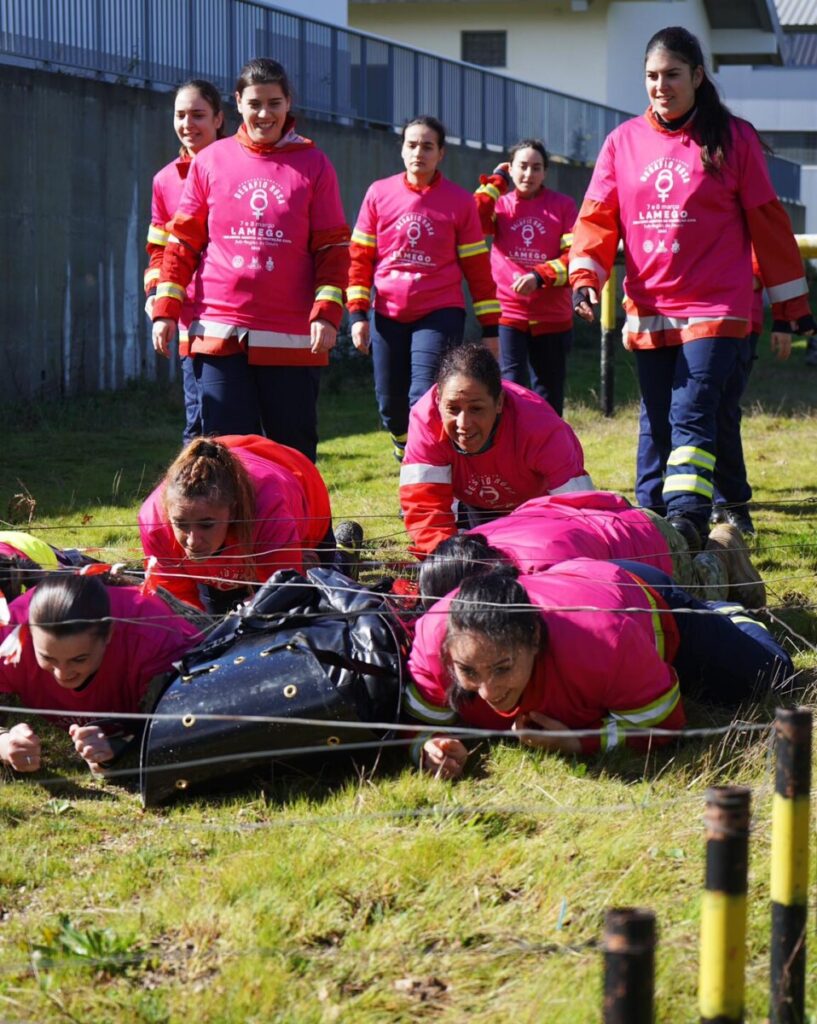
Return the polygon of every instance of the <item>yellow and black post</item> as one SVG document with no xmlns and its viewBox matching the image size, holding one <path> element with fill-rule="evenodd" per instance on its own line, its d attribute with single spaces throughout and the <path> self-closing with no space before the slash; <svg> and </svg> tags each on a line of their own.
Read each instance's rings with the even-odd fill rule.
<svg viewBox="0 0 817 1024">
<path fill-rule="evenodd" d="M 751 792 L 747 787 L 712 787 L 706 791 L 705 829 L 706 837 L 706 863 L 705 886 L 701 911 L 701 932 L 699 986 L 699 1005 L 701 1024 L 741 1024 L 744 1019 L 744 986 L 746 930 L 746 905 Z"/>
<path fill-rule="evenodd" d="M 652 911 L 634 908 L 609 909 L 606 916 L 604 938 L 604 987 L 603 1024 L 653 1024 L 654 968 L 656 937 L 655 915 Z"/>
<path fill-rule="evenodd" d="M 602 289 L 600 305 L 601 342 L 600 365 L 600 390 L 601 410 L 605 416 L 609 417 L 613 415 L 615 403 L 615 353 L 617 333 L 617 269 L 615 265 L 611 268 L 610 277 Z"/>
<path fill-rule="evenodd" d="M 776 776 L 772 815 L 771 886 L 772 915 L 770 1024 L 803 1024 L 805 1016 L 806 929 L 807 925 L 812 715 L 804 708 L 777 709 L 775 722 L 776 744 Z"/>
</svg>

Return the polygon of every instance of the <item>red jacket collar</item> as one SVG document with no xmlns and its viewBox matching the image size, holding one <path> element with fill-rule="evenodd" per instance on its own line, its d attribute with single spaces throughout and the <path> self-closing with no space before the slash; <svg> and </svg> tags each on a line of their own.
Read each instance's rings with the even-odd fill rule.
<svg viewBox="0 0 817 1024">
<path fill-rule="evenodd" d="M 428 185 L 422 186 L 417 186 L 413 185 L 408 181 L 405 172 L 403 176 L 403 183 L 407 189 L 418 194 L 422 194 L 435 188 L 438 186 L 442 179 L 442 174 L 437 170 Z"/>
<path fill-rule="evenodd" d="M 295 123 L 293 118 L 290 114 L 285 122 L 281 138 L 276 143 L 260 145 L 253 142 L 249 137 L 244 124 L 239 127 L 235 137 L 244 148 L 259 155 L 270 155 L 314 146 L 313 141 L 298 134 L 294 127 Z"/>
</svg>

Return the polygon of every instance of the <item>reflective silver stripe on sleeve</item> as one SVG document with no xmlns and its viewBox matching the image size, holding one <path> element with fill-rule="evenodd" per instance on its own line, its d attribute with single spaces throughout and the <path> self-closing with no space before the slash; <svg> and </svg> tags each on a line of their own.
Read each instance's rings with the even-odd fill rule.
<svg viewBox="0 0 817 1024">
<path fill-rule="evenodd" d="M 452 466 L 436 466 L 425 464 L 403 464 L 400 473 L 400 486 L 422 483 L 451 484 L 452 480 Z"/>
<path fill-rule="evenodd" d="M 599 281 L 599 286 L 602 287 L 607 282 L 608 275 L 602 266 L 590 257 L 576 257 L 569 260 L 569 273 L 572 275 L 575 271 L 585 269 L 590 270 L 597 274 Z"/>
<path fill-rule="evenodd" d="M 561 486 L 550 489 L 549 494 L 554 495 L 577 491 L 592 491 L 596 489 L 590 476 L 584 473 L 583 475 L 575 477 L 569 480 Z"/>
<path fill-rule="evenodd" d="M 806 279 L 802 278 L 766 288 L 770 301 L 775 302 L 782 302 L 806 294 L 808 290 Z"/>
</svg>

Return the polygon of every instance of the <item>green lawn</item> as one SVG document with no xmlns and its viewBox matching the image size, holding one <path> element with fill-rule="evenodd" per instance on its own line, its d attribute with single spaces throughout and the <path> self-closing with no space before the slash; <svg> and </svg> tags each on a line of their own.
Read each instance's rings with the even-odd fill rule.
<svg viewBox="0 0 817 1024">
<path fill-rule="evenodd" d="M 620 753 L 584 763 L 505 745 L 484 746 L 473 771 L 456 786 L 418 775 L 397 759 L 338 779 L 258 776 L 242 788 L 144 813 L 134 793 L 96 781 L 78 767 L 65 736 L 46 730 L 50 749 L 38 776 L 18 778 L 0 768 L 0 1022 L 331 1022 L 591 1022 L 601 1019 L 601 927 L 605 908 L 617 905 L 651 906 L 658 915 L 657 1020 L 674 1024 L 697 1021 L 697 947 L 703 867 L 703 793 L 710 784 L 743 783 L 754 788 L 747 981 L 747 1021 L 766 1016 L 769 947 L 768 878 L 773 765 L 766 731 L 681 742 L 647 758 Z M 0 481 L 0 516 L 17 494 L 54 543 L 96 548 L 112 558 L 138 558 L 136 509 L 178 446 L 182 412 L 176 393 L 144 386 L 121 393 L 2 413 L 5 474 Z M 804 367 L 802 342 L 787 365 L 772 362 L 765 340 L 746 403 L 745 442 L 757 503 L 755 557 L 767 581 L 772 615 L 805 678 L 814 677 L 817 591 L 815 371 Z M 348 359 L 329 376 L 322 399 L 320 465 L 331 490 L 336 518 L 353 517 L 363 522 L 373 558 L 405 559 L 405 538 L 397 512 L 397 469 L 377 420 L 367 363 Z M 633 365 L 621 349 L 617 355 L 617 413 L 606 420 L 595 411 L 599 361 L 591 338 L 581 337 L 571 358 L 567 416 L 581 437 L 595 483 L 631 494 L 636 431 Z M 817 952 L 812 952 L 808 997 L 812 1023 L 817 1021 Z M 746 708 L 739 720 L 767 722 L 771 707 Z M 694 724 L 720 724 L 723 719 L 693 706 Z M 817 856 L 812 856 L 811 891 L 815 895 Z M 811 909 L 809 941 L 816 950 Z"/>
</svg>

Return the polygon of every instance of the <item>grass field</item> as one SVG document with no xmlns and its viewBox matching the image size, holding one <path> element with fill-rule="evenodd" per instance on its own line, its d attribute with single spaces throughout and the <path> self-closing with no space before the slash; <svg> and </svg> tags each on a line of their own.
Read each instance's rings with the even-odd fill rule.
<svg viewBox="0 0 817 1024">
<path fill-rule="evenodd" d="M 583 1024 L 601 1019 L 601 928 L 605 907 L 641 904 L 657 911 L 660 930 L 657 977 L 658 1021 L 676 1024 L 697 1021 L 697 947 L 703 869 L 702 795 L 709 784 L 742 783 L 753 787 L 746 1020 L 766 1017 L 769 949 L 768 876 L 773 763 L 767 730 L 680 742 L 646 758 L 622 753 L 584 762 L 502 745 L 484 746 L 471 773 L 456 785 L 420 776 L 397 759 L 338 779 L 258 776 L 242 788 L 144 813 L 134 792 L 92 779 L 71 756 L 67 737 L 44 728 L 49 748 L 40 774 L 22 778 L 0 768 L 0 1022 L 282 1022 L 503 1021 Z M 131 390 L 0 413 L 4 448 L 0 503 L 55 543 L 100 549 L 113 559 L 138 557 L 136 509 L 178 446 L 182 412 L 176 392 L 142 386 Z M 772 362 L 765 339 L 746 402 L 745 443 L 756 500 L 756 560 L 767 581 L 771 614 L 805 679 L 813 681 L 817 638 L 816 371 L 804 367 L 802 342 L 787 365 Z M 322 399 L 320 465 L 331 489 L 336 518 L 355 517 L 364 523 L 373 558 L 405 558 L 405 535 L 397 515 L 397 471 L 377 419 L 365 362 L 333 370 Z M 598 485 L 631 494 L 636 430 L 632 364 L 622 352 L 617 357 L 617 413 L 607 420 L 596 412 L 597 350 L 585 336 L 572 355 L 566 415 L 585 444 L 587 467 Z M 810 933 L 809 1022 L 817 1022 L 817 961 L 812 908 Z M 772 707 L 743 708 L 740 722 L 768 722 Z M 693 706 L 694 725 L 722 724 L 723 718 Z M 811 894 L 814 903 L 817 857 L 812 855 Z"/>
</svg>

